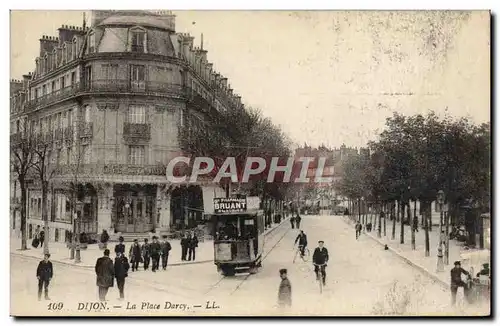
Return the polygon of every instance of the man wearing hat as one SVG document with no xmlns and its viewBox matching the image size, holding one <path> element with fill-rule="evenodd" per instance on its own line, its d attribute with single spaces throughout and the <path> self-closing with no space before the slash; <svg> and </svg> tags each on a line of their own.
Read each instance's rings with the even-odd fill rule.
<svg viewBox="0 0 500 326">
<path fill-rule="evenodd" d="M 124 254 L 125 250 L 125 245 L 123 244 L 124 240 L 124 239 L 121 235 L 119 238 L 119 244 L 115 245 L 115 250 L 114 248 L 115 254 L 117 254 L 118 255 L 119 253 Z"/>
<path fill-rule="evenodd" d="M 329 257 L 328 250 L 324 246 L 324 241 L 320 240 L 319 242 L 318 240 L 318 246 L 315 250 L 313 256 L 313 264 L 315 268 L 314 269 L 316 276 L 316 277 L 319 281 L 319 268 L 321 267 L 323 285 L 326 285 L 326 264 L 328 263 Z"/>
<path fill-rule="evenodd" d="M 158 270 L 159 266 L 160 255 L 161 251 L 161 247 L 157 237 L 153 236 L 152 240 L 153 240 L 150 246 L 150 250 L 152 262 L 152 271 L 155 272 Z"/>
<path fill-rule="evenodd" d="M 490 277 L 490 273 L 489 264 L 487 263 L 485 263 L 481 266 L 483 266 L 482 270 L 477 273 L 477 277 L 479 277 L 483 275 L 486 276 Z"/>
<path fill-rule="evenodd" d="M 282 308 L 285 307 L 290 307 L 292 299 L 291 298 L 291 284 L 287 277 L 287 269 L 280 269 L 279 273 L 280 273 L 281 282 L 279 287 L 278 296 L 278 306 Z"/>
<path fill-rule="evenodd" d="M 142 253 L 141 248 L 138 242 L 138 239 L 134 239 L 134 241 L 130 249 L 129 255 L 131 264 L 132 264 L 132 271 L 137 271 L 138 269 L 139 263 L 142 262 Z"/>
<path fill-rule="evenodd" d="M 456 301 L 456 299 L 457 291 L 459 287 L 463 287 L 464 289 L 464 294 L 467 299 L 467 294 L 468 290 L 467 285 L 462 279 L 462 274 L 466 274 L 469 278 L 470 276 L 469 272 L 468 272 L 461 267 L 461 265 L 460 261 L 455 261 L 454 266 L 455 267 L 450 270 L 451 282 L 452 305 L 455 305 Z"/>
</svg>

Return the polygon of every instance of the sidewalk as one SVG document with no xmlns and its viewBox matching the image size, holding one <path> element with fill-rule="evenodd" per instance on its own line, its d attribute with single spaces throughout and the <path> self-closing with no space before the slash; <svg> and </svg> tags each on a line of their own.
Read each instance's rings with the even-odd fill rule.
<svg viewBox="0 0 500 326">
<path fill-rule="evenodd" d="M 363 232 L 361 237 L 366 236 L 374 240 L 383 246 L 387 244 L 389 250 L 397 255 L 411 265 L 428 275 L 448 290 L 450 286 L 450 277 L 449 272 L 455 261 L 461 261 L 463 268 L 469 272 L 472 266 L 474 270 L 474 275 L 481 270 L 483 263 L 489 263 L 489 250 L 479 250 L 475 249 L 467 250 L 463 250 L 462 246 L 454 240 L 450 240 L 449 253 L 449 265 L 444 265 L 444 272 L 437 272 L 437 253 L 439 234 L 439 228 L 435 227 L 429 232 L 430 252 L 430 257 L 425 257 L 425 232 L 419 226 L 419 232 L 415 232 L 415 239 L 416 249 L 412 251 L 411 238 L 411 228 L 405 225 L 404 244 L 400 244 L 400 223 L 396 223 L 396 230 L 395 239 L 391 241 L 392 229 L 392 221 L 386 220 L 386 236 L 383 235 L 383 220 L 382 227 L 381 238 L 378 238 L 378 224 L 373 226 L 372 232 Z M 345 222 L 354 226 L 352 220 L 345 216 L 343 216 Z M 477 258 L 469 259 L 465 256 L 471 256 Z"/>
<path fill-rule="evenodd" d="M 84 268 L 94 268 L 96 260 L 103 255 L 103 250 L 99 249 L 98 244 L 94 244 L 88 245 L 86 250 L 81 250 L 81 263 L 76 264 L 70 257 L 70 252 L 65 243 L 59 243 L 49 242 L 49 249 L 51 256 L 51 260 L 62 264 L 76 266 Z M 176 266 L 212 262 L 214 258 L 213 240 L 206 240 L 203 242 L 199 242 L 196 252 L 196 261 L 182 261 L 180 255 L 181 251 L 180 240 L 169 240 L 172 247 L 169 258 L 169 266 Z M 21 246 L 21 239 L 16 237 L 11 236 L 10 241 L 10 253 L 12 254 L 35 258 L 39 259 L 43 259 L 43 247 L 33 248 L 31 245 L 32 238 L 27 240 L 28 250 L 22 251 L 19 249 Z M 286 217 L 281 223 L 273 225 L 264 232 L 264 236 L 271 235 L 278 226 L 289 220 Z M 111 252 L 111 256 L 114 257 L 114 247 L 117 242 L 108 243 L 108 248 Z M 125 242 L 125 252 L 127 256 L 132 242 Z"/>
</svg>

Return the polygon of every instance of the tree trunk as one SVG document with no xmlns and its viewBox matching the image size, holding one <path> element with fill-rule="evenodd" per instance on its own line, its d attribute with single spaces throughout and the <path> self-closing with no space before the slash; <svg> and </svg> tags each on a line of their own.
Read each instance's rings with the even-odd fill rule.
<svg viewBox="0 0 500 326">
<path fill-rule="evenodd" d="M 27 216 L 26 212 L 27 200 L 27 192 L 26 185 L 24 177 L 19 177 L 18 179 L 20 184 L 21 196 L 20 206 L 21 222 L 20 229 L 21 227 L 21 250 L 27 250 L 26 224 Z"/>
<path fill-rule="evenodd" d="M 416 238 L 415 231 L 415 226 L 413 222 L 416 220 L 418 223 L 418 219 L 415 213 L 416 208 L 416 204 L 414 201 L 414 214 L 412 219 L 411 214 L 411 208 L 410 204 L 411 202 L 409 199 L 408 204 L 408 217 L 411 229 L 411 244 L 412 250 L 415 250 L 416 248 L 416 241 L 415 236 Z"/>
<path fill-rule="evenodd" d="M 378 217 L 378 237 L 381 238 L 381 234 L 382 224 L 381 220 L 382 218 L 381 214 L 382 210 L 380 209 L 379 208 Z"/>
<path fill-rule="evenodd" d="M 425 256 L 428 257 L 430 256 L 430 244 L 429 229 L 429 225 L 431 210 L 431 202 L 422 202 L 426 205 L 422 206 L 425 208 L 422 215 L 425 217 L 424 220 L 425 244 Z"/>
<path fill-rule="evenodd" d="M 403 244 L 404 244 L 404 219 L 405 207 L 405 203 L 401 201 L 400 200 L 401 205 L 401 209 L 400 226 L 400 243 Z"/>
<path fill-rule="evenodd" d="M 385 237 L 386 235 L 386 226 L 387 212 L 388 214 L 387 209 L 387 203 L 384 203 L 383 209 L 384 213 L 383 226 L 383 233 Z"/>
<path fill-rule="evenodd" d="M 361 222 L 361 199 L 358 198 L 358 222 Z"/>
<path fill-rule="evenodd" d="M 48 254 L 49 252 L 49 246 L 48 244 L 50 236 L 49 231 L 48 210 L 48 206 L 47 202 L 48 198 L 48 181 L 42 181 L 42 219 L 44 222 L 44 254 Z"/>
<path fill-rule="evenodd" d="M 398 201 L 396 201 L 397 206 L 396 217 L 396 221 L 399 222 L 400 222 L 400 215 L 401 207 L 401 203 L 398 199 Z"/>
<path fill-rule="evenodd" d="M 396 216 L 393 216 L 392 223 L 392 229 L 391 240 L 395 240 L 396 228 L 397 214 L 399 214 L 399 207 L 397 207 Z M 391 211 L 391 213 L 394 213 L 395 208 L 396 209 L 397 202 L 396 200 L 396 204 L 393 205 Z"/>
</svg>

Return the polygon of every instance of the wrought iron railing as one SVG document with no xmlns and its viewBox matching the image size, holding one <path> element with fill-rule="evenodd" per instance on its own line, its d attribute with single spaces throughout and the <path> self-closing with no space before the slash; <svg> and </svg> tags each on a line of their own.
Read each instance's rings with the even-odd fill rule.
<svg viewBox="0 0 500 326">
<path fill-rule="evenodd" d="M 149 141 L 151 137 L 151 125 L 149 124 L 128 123 L 124 123 L 123 131 L 123 135 L 126 140 L 137 139 L 143 140 L 145 141 Z"/>
<path fill-rule="evenodd" d="M 79 132 L 80 137 L 91 138 L 92 138 L 93 134 L 93 123 L 91 122 L 82 122 L 80 126 L 80 134 Z"/>
<path fill-rule="evenodd" d="M 92 176 L 101 175 L 145 175 L 166 176 L 166 167 L 161 165 L 141 165 L 119 164 L 71 164 L 69 165 L 61 165 L 57 167 L 55 173 L 59 175 L 73 175 L 77 174 L 83 177 L 86 175 Z"/>
<path fill-rule="evenodd" d="M 85 86 L 84 90 L 87 92 L 110 92 L 115 93 L 119 92 L 136 93 L 152 93 L 170 95 L 183 95 L 183 89 L 182 85 L 165 82 L 147 81 L 137 81 L 125 79 L 96 79 L 88 82 Z"/>
<path fill-rule="evenodd" d="M 75 95 L 79 92 L 81 88 L 79 83 L 75 83 L 71 85 L 55 91 L 51 93 L 31 100 L 26 103 L 26 106 L 28 110 L 34 109 L 38 106 L 44 105 L 61 100 L 68 98 Z"/>
</svg>

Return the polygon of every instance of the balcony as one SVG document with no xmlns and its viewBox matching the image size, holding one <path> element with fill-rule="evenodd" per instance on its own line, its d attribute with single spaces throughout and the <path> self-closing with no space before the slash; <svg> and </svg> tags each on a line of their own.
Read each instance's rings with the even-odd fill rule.
<svg viewBox="0 0 500 326">
<path fill-rule="evenodd" d="M 91 122 L 82 122 L 79 129 L 79 134 L 80 138 L 87 138 L 91 139 L 93 135 L 93 123 Z"/>
<path fill-rule="evenodd" d="M 190 104 L 202 112 L 209 113 L 213 110 L 216 110 L 214 105 L 204 98 L 191 88 L 187 87 L 186 87 L 185 91 L 188 102 Z"/>
<path fill-rule="evenodd" d="M 161 165 L 141 165 L 119 164 L 84 164 L 78 165 L 73 164 L 69 165 L 61 165 L 55 168 L 55 173 L 59 175 L 73 176 L 77 171 L 79 175 L 83 177 L 87 176 L 110 175 L 144 175 L 165 176 L 166 172 L 166 167 Z"/>
<path fill-rule="evenodd" d="M 76 95 L 80 90 L 80 86 L 79 82 L 69 86 L 58 90 L 49 94 L 43 96 L 29 101 L 25 104 L 28 111 L 34 110 L 39 106 L 47 105 L 48 104 L 66 99 Z"/>
<path fill-rule="evenodd" d="M 137 93 L 154 94 L 183 96 L 183 85 L 164 82 L 148 81 L 134 81 L 122 79 L 103 79 L 101 80 L 93 80 L 89 81 L 84 90 L 87 92 L 112 93 L 112 94 L 121 93 Z"/>
<path fill-rule="evenodd" d="M 143 141 L 149 141 L 151 137 L 151 125 L 149 124 L 126 123 L 124 122 L 123 132 L 123 136 L 125 141 L 129 143 L 134 143 Z"/>
</svg>

